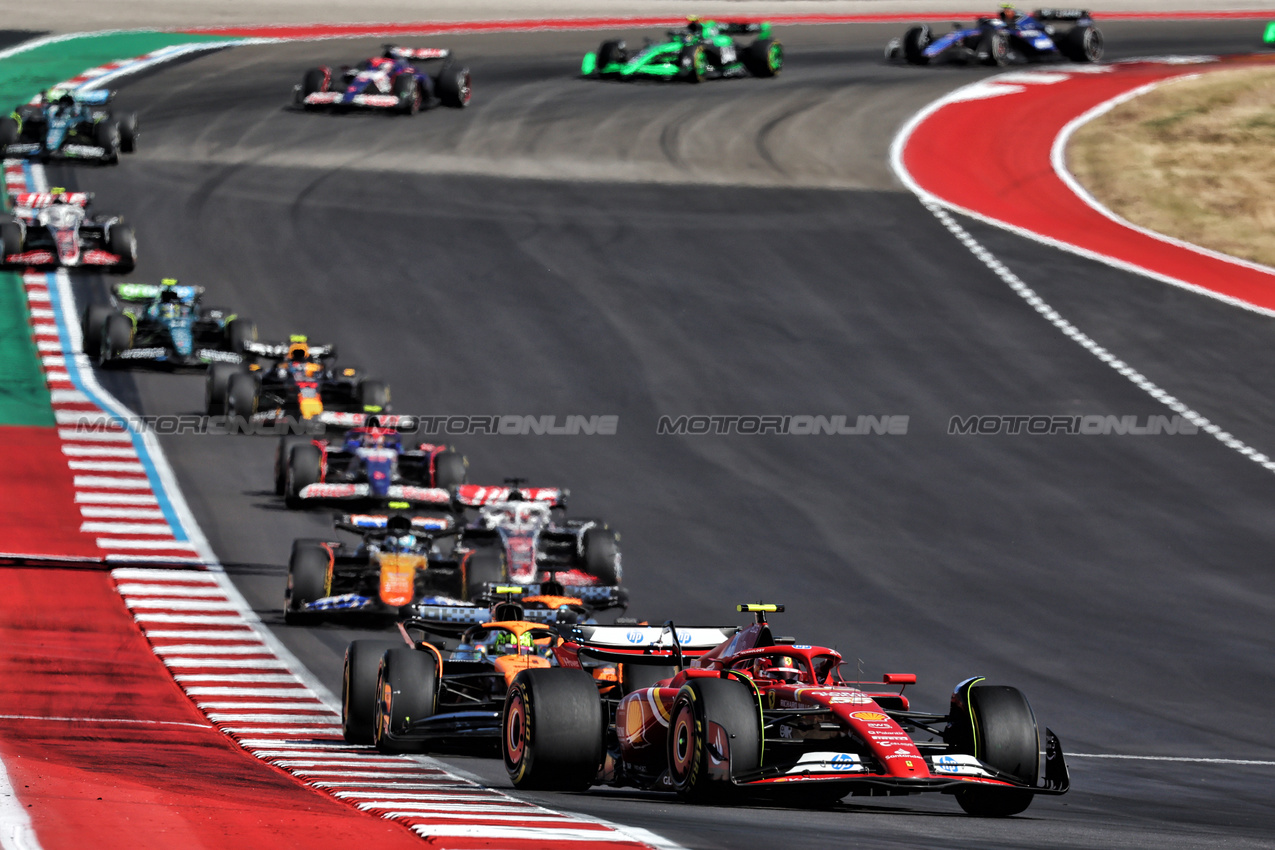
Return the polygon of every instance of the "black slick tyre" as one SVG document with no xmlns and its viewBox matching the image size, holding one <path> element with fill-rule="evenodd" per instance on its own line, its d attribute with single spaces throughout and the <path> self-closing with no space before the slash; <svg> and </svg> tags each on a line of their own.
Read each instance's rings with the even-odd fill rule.
<svg viewBox="0 0 1275 850">
<path fill-rule="evenodd" d="M 246 344 L 257 340 L 257 329 L 254 322 L 250 319 L 245 317 L 237 317 L 226 324 L 225 331 L 225 343 L 227 350 L 237 354 L 244 353 Z"/>
<path fill-rule="evenodd" d="M 117 273 L 129 273 L 135 268 L 137 257 L 137 243 L 135 233 L 131 227 L 118 223 L 111 226 L 107 235 L 107 251 L 119 256 L 119 261 L 111 270 Z"/>
<path fill-rule="evenodd" d="M 257 399 L 257 386 L 255 378 L 250 374 L 236 370 L 235 374 L 230 377 L 227 387 L 226 407 L 227 415 L 249 420 L 256 411 Z"/>
<path fill-rule="evenodd" d="M 967 728 L 963 740 L 976 758 L 1028 785 L 1034 785 L 1037 781 L 1040 753 L 1040 740 L 1034 714 L 1024 695 L 1016 687 L 976 685 L 968 689 L 969 717 L 958 718 Z M 959 789 L 955 795 L 958 803 L 966 813 L 980 817 L 1005 817 L 1020 813 L 1030 805 L 1033 796 L 1031 792 L 1009 788 L 985 787 L 971 787 Z"/>
<path fill-rule="evenodd" d="M 23 236 L 21 226 L 15 221 L 0 221 L 0 265 L 4 264 L 8 256 L 21 253 L 23 248 Z"/>
<path fill-rule="evenodd" d="M 931 59 L 924 54 L 924 50 L 928 47 L 932 40 L 931 33 L 928 25 L 920 25 L 911 28 L 906 32 L 902 40 L 903 54 L 907 63 L 915 65 L 927 65 Z"/>
<path fill-rule="evenodd" d="M 501 584 L 506 578 L 505 560 L 503 550 L 493 546 L 485 546 L 473 550 L 464 558 L 462 574 L 463 578 L 463 600 L 471 602 L 478 601 L 484 596 L 486 584 Z"/>
<path fill-rule="evenodd" d="M 777 76 L 782 68 L 784 61 L 784 51 L 782 43 L 775 39 L 759 39 L 748 46 L 744 52 L 743 59 L 748 70 L 755 76 L 765 78 Z"/>
<path fill-rule="evenodd" d="M 979 52 L 983 57 L 983 64 L 996 67 L 1002 67 L 1008 65 L 1010 61 L 1009 41 L 1008 37 L 1004 31 L 992 29 L 985 33 Z"/>
<path fill-rule="evenodd" d="M 1077 26 L 1070 30 L 1064 37 L 1060 46 L 1060 51 L 1071 61 L 1082 63 L 1094 63 L 1100 61 L 1104 52 L 1104 42 L 1101 32 L 1094 26 Z"/>
<path fill-rule="evenodd" d="M 683 686 L 675 699 L 671 714 L 668 739 L 669 780 L 680 796 L 694 802 L 721 802 L 730 799 L 735 788 L 731 779 L 760 769 L 762 737 L 762 718 L 760 705 L 754 692 L 742 682 L 726 679 L 695 679 Z"/>
<path fill-rule="evenodd" d="M 382 381 L 370 379 L 365 379 L 358 384 L 357 391 L 358 402 L 364 412 L 380 413 L 388 410 L 390 402 L 390 394 L 389 387 Z"/>
<path fill-rule="evenodd" d="M 286 491 L 288 460 L 293 447 L 310 443 L 310 438 L 299 435 L 285 435 L 280 437 L 276 450 L 274 466 L 275 493 L 279 496 L 284 496 Z"/>
<path fill-rule="evenodd" d="M 121 134 L 119 124 L 113 120 L 103 119 L 95 124 L 93 128 L 94 139 L 97 146 L 103 149 L 102 161 L 113 164 L 118 162 L 121 145 Z"/>
<path fill-rule="evenodd" d="M 392 92 L 399 102 L 398 110 L 404 114 L 413 115 L 420 111 L 423 100 L 420 86 L 414 75 L 404 73 L 395 77 L 392 86 Z"/>
<path fill-rule="evenodd" d="M 285 502 L 289 508 L 300 508 L 303 503 L 300 497 L 301 492 L 306 486 L 319 482 L 321 474 L 322 455 L 318 447 L 308 443 L 306 444 L 293 446 L 288 455 L 285 485 Z"/>
<path fill-rule="evenodd" d="M 119 122 L 120 151 L 124 153 L 134 153 L 137 147 L 138 129 L 137 117 L 135 113 L 129 113 L 121 118 Z"/>
<path fill-rule="evenodd" d="M 88 307 L 85 312 L 82 322 L 82 350 L 91 357 L 95 357 L 100 353 L 104 329 L 108 317 L 115 312 L 111 306 L 103 304 L 95 304 Z"/>
<path fill-rule="evenodd" d="M 376 689 L 381 657 L 388 650 L 403 646 L 402 642 L 378 640 L 355 640 L 347 646 L 344 660 L 342 690 L 342 732 L 345 741 L 354 744 L 369 745 L 373 744 L 376 713 Z"/>
<path fill-rule="evenodd" d="M 467 477 L 467 462 L 465 457 L 453 449 L 448 449 L 438 454 L 434 459 L 433 478 L 432 486 L 445 489 L 449 489 L 466 483 Z"/>
<path fill-rule="evenodd" d="M 679 58 L 680 76 L 683 80 L 694 83 L 703 82 L 707 66 L 707 54 L 704 46 L 699 44 L 685 46 L 681 52 Z"/>
<path fill-rule="evenodd" d="M 619 552 L 615 533 L 609 528 L 603 525 L 596 525 L 585 530 L 582 542 L 584 567 L 586 572 L 598 579 L 602 585 L 619 585 L 620 577 Z"/>
<path fill-rule="evenodd" d="M 448 61 L 441 69 L 436 79 L 436 90 L 443 105 L 454 108 L 463 108 L 468 105 L 472 97 L 472 77 L 470 71 L 467 67 L 460 66 Z"/>
<path fill-rule="evenodd" d="M 597 52 L 597 66 L 598 70 L 613 64 L 621 64 L 627 61 L 628 57 L 625 42 L 620 40 L 615 40 L 602 43 Z"/>
<path fill-rule="evenodd" d="M 18 124 L 12 117 L 8 116 L 0 117 L 0 155 L 4 154 L 4 148 L 9 145 L 18 144 L 20 133 Z"/>
<path fill-rule="evenodd" d="M 515 787 L 521 790 L 549 790 L 564 791 L 583 790 L 593 783 L 602 764 L 605 713 L 594 679 L 585 671 L 560 668 L 527 669 L 517 675 L 506 695 L 502 720 L 502 753 L 506 769 Z"/>
<path fill-rule="evenodd" d="M 210 364 L 206 379 L 205 408 L 208 416 L 226 416 L 229 383 L 232 377 L 241 371 L 239 366 L 235 364 L 217 362 Z"/>
<path fill-rule="evenodd" d="M 289 563 L 287 586 L 285 596 L 285 622 L 292 624 L 303 622 L 316 616 L 305 611 L 305 606 L 328 595 L 332 562 L 332 556 L 327 546 L 320 540 L 299 539 L 294 541 Z"/>
<path fill-rule="evenodd" d="M 437 705 L 438 675 L 435 659 L 432 653 L 406 647 L 387 650 L 381 658 L 376 689 L 376 714 L 373 732 L 373 743 L 379 751 L 386 753 L 399 753 L 411 750 L 424 750 L 423 745 L 394 740 L 394 736 L 404 732 L 409 723 L 433 716 Z"/>
<path fill-rule="evenodd" d="M 131 347 L 133 330 L 133 325 L 126 315 L 114 312 L 106 317 L 101 334 L 101 341 L 98 360 L 100 365 L 105 365 L 110 362 L 121 353 Z"/>
</svg>

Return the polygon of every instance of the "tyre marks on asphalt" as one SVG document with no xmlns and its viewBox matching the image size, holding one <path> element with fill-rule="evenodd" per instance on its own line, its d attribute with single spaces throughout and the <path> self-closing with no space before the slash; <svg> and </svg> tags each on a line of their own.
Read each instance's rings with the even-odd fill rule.
<svg viewBox="0 0 1275 850">
<path fill-rule="evenodd" d="M 124 567 L 111 572 L 117 591 L 157 655 L 187 695 L 212 723 L 250 753 L 312 787 L 371 814 L 399 822 L 436 846 L 463 849 L 496 846 L 517 850 L 569 846 L 573 848 L 639 848 L 672 846 L 644 831 L 624 828 L 540 807 L 449 772 L 432 759 L 381 754 L 371 747 L 347 744 L 342 736 L 339 714 L 273 650 L 242 611 L 242 603 L 227 592 L 223 575 L 209 571 Z"/>
</svg>

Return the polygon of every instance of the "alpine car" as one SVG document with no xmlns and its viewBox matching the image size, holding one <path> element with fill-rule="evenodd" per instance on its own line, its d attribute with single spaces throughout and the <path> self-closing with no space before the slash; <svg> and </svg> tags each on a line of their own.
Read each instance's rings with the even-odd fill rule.
<svg viewBox="0 0 1275 850">
<path fill-rule="evenodd" d="M 355 427 L 364 424 L 368 414 L 381 414 L 389 408 L 389 387 L 381 381 L 366 378 L 354 367 L 335 367 L 336 348 L 329 345 L 311 345 L 305 335 L 293 335 L 288 343 L 269 344 L 253 342 L 244 343 L 244 363 L 213 363 L 208 372 L 206 387 L 206 408 L 208 415 L 238 417 L 254 422 L 310 421 L 317 424 Z"/>
<path fill-rule="evenodd" d="M 204 367 L 213 362 L 239 362 L 246 345 L 256 340 L 256 327 L 252 321 L 223 309 L 205 307 L 202 302 L 204 287 L 179 284 L 177 280 L 169 278 L 158 284 L 118 283 L 111 286 L 111 303 L 90 305 L 83 314 L 83 351 L 100 365 L 131 363 L 149 363 L 171 367 Z"/>
<path fill-rule="evenodd" d="M 472 545 L 463 539 L 462 530 L 451 517 L 356 514 L 338 518 L 335 528 L 360 536 L 358 544 L 328 539 L 301 539 L 294 541 L 289 565 L 285 607 L 286 619 L 300 621 L 356 611 L 397 615 L 407 613 L 407 607 L 429 601 L 455 605 L 485 601 L 494 586 L 508 583 L 503 551 L 492 545 Z M 518 585 L 530 597 L 560 597 L 572 599 L 594 611 L 627 606 L 627 591 L 613 584 L 560 582 L 548 580 Z M 392 503 L 395 510 L 410 508 L 409 503 Z M 561 602 L 556 608 L 577 602 Z"/>
<path fill-rule="evenodd" d="M 692 654 L 685 649 L 697 630 L 589 626 L 574 626 L 555 649 L 557 668 L 523 670 L 509 687 L 504 708 L 503 756 L 509 776 L 517 789 L 579 790 L 595 784 L 671 790 L 692 801 L 719 802 L 760 795 L 781 801 L 790 793 L 804 804 L 831 804 L 847 795 L 895 795 L 924 792 L 949 793 L 969 815 L 996 817 L 1024 812 L 1036 795 L 1066 794 L 1070 782 L 1061 746 L 1053 731 L 1041 728 L 1021 691 L 974 677 L 957 684 L 946 713 L 915 712 L 902 690 L 917 680 L 914 674 L 886 674 L 880 684 L 844 681 L 839 672 L 843 657 L 831 648 L 799 644 L 773 635 L 765 617 L 783 607 L 763 603 L 737 606 L 757 617 L 750 627 L 735 630 L 710 651 Z M 600 694 L 591 677 L 577 669 L 585 659 L 629 665 L 650 664 L 664 673 L 657 682 L 614 699 Z"/>
<path fill-rule="evenodd" d="M 444 503 L 451 500 L 447 489 L 466 483 L 467 462 L 463 455 L 445 445 L 421 443 L 414 448 L 405 448 L 402 434 L 382 422 L 380 417 L 370 417 L 369 426 L 353 428 L 336 440 L 316 439 L 298 443 L 297 438 L 282 437 L 276 457 L 275 474 L 276 492 L 284 497 L 291 508 L 317 502 L 351 501 L 384 503 L 391 500 L 411 502 L 420 490 L 426 501 L 437 503 L 440 489 Z M 383 417 L 391 422 L 403 417 Z"/>
<path fill-rule="evenodd" d="M 381 56 L 368 59 L 354 67 L 342 66 L 334 73 L 332 67 L 324 66 L 307 70 L 301 84 L 294 87 L 294 101 L 306 109 L 363 107 L 383 109 L 408 114 L 439 104 L 459 108 L 467 106 L 473 94 L 470 69 L 455 64 L 448 49 L 426 48 L 410 48 L 386 45 Z M 433 77 L 413 63 L 440 60 L 444 63 Z"/>
<path fill-rule="evenodd" d="M 772 37 L 770 23 L 727 23 L 691 18 L 685 28 L 667 31 L 664 41 L 648 40 L 641 49 L 630 51 L 624 41 L 615 40 L 604 42 L 596 53 L 586 53 L 581 64 L 581 75 L 615 79 L 648 78 L 697 82 L 707 79 L 749 76 L 774 77 L 781 71 L 784 60 L 784 50 L 780 41 Z M 755 35 L 757 39 L 746 45 L 739 45 L 732 36 Z"/>
<path fill-rule="evenodd" d="M 349 644 L 345 657 L 342 698 L 342 726 L 346 742 L 375 744 L 382 752 L 398 753 L 477 744 L 497 745 L 502 736 L 502 708 L 510 682 L 524 669 L 550 669 L 556 663 L 555 648 L 561 641 L 556 629 L 539 618 L 523 603 L 497 601 L 489 611 L 481 608 L 436 609 L 447 617 L 441 622 L 428 616 L 412 617 L 400 625 L 401 641 L 358 640 Z M 594 683 L 595 692 L 609 692 L 618 686 L 618 669 L 612 664 L 590 664 L 586 672 L 574 671 Z M 412 632 L 420 632 L 431 640 L 414 639 Z"/>
<path fill-rule="evenodd" d="M 107 106 L 114 94 L 105 89 L 73 90 L 48 90 L 29 103 L 18 106 L 10 116 L 0 118 L 0 157 L 22 157 L 47 161 L 51 159 L 80 160 L 109 164 L 118 163 L 120 153 L 130 153 L 136 150 L 138 131 L 136 114 L 130 113 L 117 118 Z"/>
<path fill-rule="evenodd" d="M 944 61 L 969 64 L 977 63 L 998 66 L 1031 62 L 1068 60 L 1093 64 L 1101 59 L 1104 47 L 1103 36 L 1086 9 L 1042 9 L 1025 16 L 1009 5 L 1004 5 L 997 17 L 979 19 L 969 28 L 954 24 L 951 32 L 936 36 L 926 24 L 911 27 L 901 39 L 893 39 L 886 48 L 886 59 L 903 61 L 916 66 Z M 1057 22 L 1071 23 L 1070 27 L 1056 27 Z"/>
<path fill-rule="evenodd" d="M 59 267 L 67 268 L 96 267 L 122 273 L 133 270 L 138 256 L 135 232 L 118 216 L 90 216 L 86 210 L 94 198 L 91 193 L 70 192 L 60 187 L 45 193 L 21 193 L 13 197 L 13 210 L 11 216 L 0 216 L 0 266 Z"/>
</svg>

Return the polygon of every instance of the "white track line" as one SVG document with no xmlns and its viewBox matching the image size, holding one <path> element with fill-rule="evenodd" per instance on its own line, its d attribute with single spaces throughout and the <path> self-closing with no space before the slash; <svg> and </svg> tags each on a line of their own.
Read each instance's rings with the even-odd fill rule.
<svg viewBox="0 0 1275 850">
<path fill-rule="evenodd" d="M 1195 757 L 1152 756 L 1116 754 L 1074 753 L 1064 753 L 1066 759 L 1079 758 L 1173 762 L 1209 764 L 1242 765 L 1275 766 L 1275 760 L 1259 760 Z"/>
<path fill-rule="evenodd" d="M 1024 229 L 995 220 L 948 202 L 922 188 L 905 168 L 903 156 L 908 139 L 921 122 L 944 106 L 960 99 L 961 93 L 972 87 L 966 86 L 932 103 L 913 116 L 894 138 L 891 147 L 891 165 L 897 176 L 936 218 L 985 265 L 1053 326 L 1154 399 L 1180 415 L 1233 450 L 1269 471 L 1275 472 L 1275 460 L 1243 442 L 1151 381 L 1145 376 L 1093 340 L 1055 310 L 965 230 L 948 211 L 955 211 L 1004 230 L 1139 274 L 1159 278 L 1143 269 L 1083 251 L 1067 244 L 1047 239 Z"/>
</svg>

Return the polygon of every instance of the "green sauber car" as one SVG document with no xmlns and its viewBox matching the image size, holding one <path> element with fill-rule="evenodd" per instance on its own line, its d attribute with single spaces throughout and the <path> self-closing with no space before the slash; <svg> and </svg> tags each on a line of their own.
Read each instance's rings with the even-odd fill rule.
<svg viewBox="0 0 1275 850">
<path fill-rule="evenodd" d="M 1268 23 L 1264 32 L 1263 39 L 1264 43 L 1268 45 L 1275 45 L 1275 21 Z"/>
<path fill-rule="evenodd" d="M 640 77 L 697 82 L 707 79 L 744 76 L 773 77 L 782 69 L 785 52 L 780 41 L 772 37 L 770 23 L 726 23 L 690 18 L 685 28 L 667 31 L 665 41 L 648 41 L 640 50 L 630 51 L 623 41 L 605 41 L 597 52 L 585 54 L 581 69 L 583 75 L 617 79 Z M 755 40 L 744 46 L 737 44 L 734 36 L 755 35 Z"/>
</svg>

